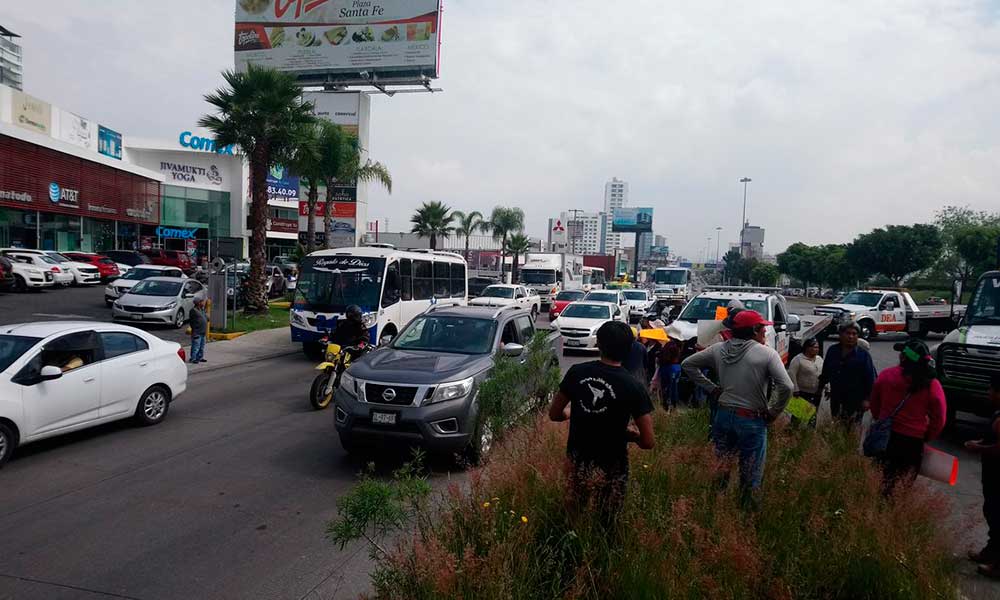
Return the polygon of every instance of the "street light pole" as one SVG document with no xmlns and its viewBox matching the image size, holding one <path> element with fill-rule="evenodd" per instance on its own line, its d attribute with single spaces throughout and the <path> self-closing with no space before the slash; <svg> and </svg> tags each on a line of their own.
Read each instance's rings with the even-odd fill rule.
<svg viewBox="0 0 1000 600">
<path fill-rule="evenodd" d="M 717 245 L 716 260 L 715 260 L 717 270 L 719 265 L 721 244 L 720 242 L 721 238 L 721 233 L 722 227 L 717 225 L 716 229 L 717 235 Z"/>
<path fill-rule="evenodd" d="M 744 231 L 747 223 L 746 218 L 747 190 L 748 183 L 749 183 L 753 180 L 748 177 L 742 177 L 739 181 L 744 184 L 743 207 L 743 218 L 740 227 L 740 255 L 742 258 L 744 251 Z"/>
</svg>

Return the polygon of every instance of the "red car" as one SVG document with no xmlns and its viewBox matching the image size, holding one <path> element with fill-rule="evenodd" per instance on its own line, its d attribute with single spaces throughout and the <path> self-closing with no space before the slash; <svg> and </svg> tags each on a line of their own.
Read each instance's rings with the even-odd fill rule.
<svg viewBox="0 0 1000 600">
<path fill-rule="evenodd" d="M 121 274 L 114 260 L 102 255 L 93 253 L 73 252 L 62 252 L 61 254 L 74 261 L 91 265 L 98 269 L 100 277 L 103 281 L 119 277 Z"/>
<path fill-rule="evenodd" d="M 582 300 L 587 293 L 579 289 L 559 292 L 552 303 L 550 307 L 549 315 L 550 321 L 558 317 L 564 309 L 569 303 Z"/>
<path fill-rule="evenodd" d="M 183 251 L 161 250 L 142 250 L 141 253 L 149 258 L 154 265 L 170 266 L 180 268 L 184 273 L 189 275 L 194 272 L 196 266 L 190 255 Z"/>
</svg>

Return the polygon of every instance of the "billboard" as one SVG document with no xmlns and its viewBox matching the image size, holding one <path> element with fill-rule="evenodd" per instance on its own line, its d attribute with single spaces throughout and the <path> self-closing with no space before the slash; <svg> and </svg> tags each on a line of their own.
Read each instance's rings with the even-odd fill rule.
<svg viewBox="0 0 1000 600">
<path fill-rule="evenodd" d="M 121 134 L 102 125 L 98 125 L 98 149 L 99 153 L 109 157 L 121 160 L 122 156 L 122 138 Z"/>
<path fill-rule="evenodd" d="M 51 106 L 47 103 L 17 90 L 12 90 L 12 122 L 22 128 L 46 135 L 51 135 Z"/>
<path fill-rule="evenodd" d="M 95 124 L 86 119 L 68 111 L 60 111 L 59 128 L 59 139 L 93 151 L 96 146 L 96 128 Z"/>
<path fill-rule="evenodd" d="M 292 73 L 303 79 L 325 80 L 328 75 L 341 80 L 369 79 L 373 76 L 412 78 L 423 76 L 437 78 L 438 72 L 440 17 L 440 0 L 236 0 L 234 51 L 237 70 L 245 70 L 248 64 L 257 64 Z"/>
<path fill-rule="evenodd" d="M 299 178 L 291 175 L 286 167 L 278 166 L 274 166 L 268 172 L 266 180 L 268 191 L 268 197 L 272 200 L 297 200 L 299 196 Z"/>
<path fill-rule="evenodd" d="M 653 208 L 615 208 L 613 214 L 612 231 L 618 233 L 626 233 L 630 232 L 639 233 L 651 232 L 653 224 Z"/>
</svg>

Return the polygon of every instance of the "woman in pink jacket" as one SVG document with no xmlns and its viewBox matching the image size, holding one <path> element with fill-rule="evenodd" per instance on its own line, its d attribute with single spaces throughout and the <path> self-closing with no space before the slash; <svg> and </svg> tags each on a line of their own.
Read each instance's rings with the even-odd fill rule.
<svg viewBox="0 0 1000 600">
<path fill-rule="evenodd" d="M 891 433 L 886 450 L 877 460 L 883 470 L 883 491 L 888 495 L 896 484 L 909 485 L 915 479 L 922 461 L 924 443 L 936 438 L 944 428 L 947 409 L 943 388 L 935 376 L 934 361 L 926 344 L 918 340 L 911 340 L 904 343 L 897 343 L 893 348 L 900 352 L 900 365 L 884 370 L 874 383 L 869 407 L 874 419 L 886 419 L 902 404 L 893 420 Z"/>
</svg>

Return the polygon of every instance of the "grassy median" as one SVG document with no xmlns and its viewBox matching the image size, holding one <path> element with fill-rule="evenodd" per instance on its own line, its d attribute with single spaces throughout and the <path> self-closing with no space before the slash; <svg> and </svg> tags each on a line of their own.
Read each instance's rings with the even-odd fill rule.
<svg viewBox="0 0 1000 600">
<path fill-rule="evenodd" d="M 944 521 L 948 512 L 948 500 L 921 483 L 889 502 L 880 496 L 878 475 L 868 460 L 858 455 L 856 434 L 835 428 L 820 431 L 777 429 L 770 434 L 763 495 L 758 512 L 741 509 L 735 483 L 720 491 L 714 475 L 717 463 L 707 439 L 707 414 L 699 410 L 668 415 L 658 411 L 655 420 L 658 447 L 650 453 L 631 448 L 631 485 L 616 530 L 604 531 L 591 508 L 580 509 L 567 503 L 563 473 L 567 427 L 540 419 L 515 431 L 492 453 L 488 466 L 471 472 L 467 490 L 454 484 L 444 500 L 415 519 L 417 531 L 380 562 L 372 576 L 377 598 L 555 599 L 660 598 L 714 599 L 769 598 L 915 599 L 956 597 L 956 574 Z"/>
<path fill-rule="evenodd" d="M 228 327 L 224 328 L 212 328 L 213 331 L 222 333 L 247 332 L 285 327 L 289 326 L 289 308 L 275 306 L 271 304 L 266 313 L 254 314 L 247 314 L 242 311 L 238 311 L 230 315 Z"/>
</svg>

